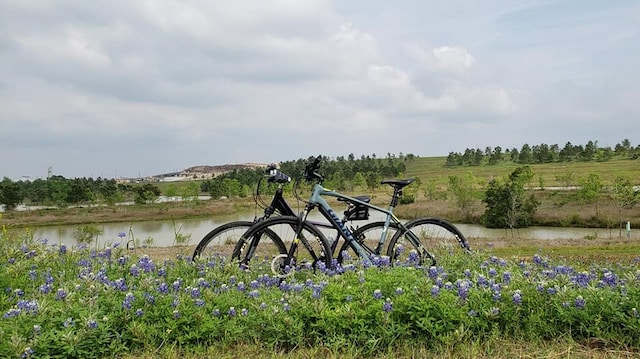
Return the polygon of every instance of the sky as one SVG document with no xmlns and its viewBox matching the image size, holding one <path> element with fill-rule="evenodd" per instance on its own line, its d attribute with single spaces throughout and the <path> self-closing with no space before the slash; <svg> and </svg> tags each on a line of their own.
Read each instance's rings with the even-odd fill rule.
<svg viewBox="0 0 640 359">
<path fill-rule="evenodd" d="M 147 176 L 182 170 L 192 166 L 289 161 L 316 155 L 328 156 L 409 154 L 426 157 L 441 156 L 471 148 L 521 148 L 523 144 L 585 145 L 589 140 L 611 148 L 626 138 L 637 147 L 640 137 L 640 0 L 447 0 L 303 0 L 120 0 L 98 1 L 74 0 L 0 0 L 0 178 L 46 178 L 48 172 L 68 178 L 84 177 L 103 178 Z"/>
</svg>

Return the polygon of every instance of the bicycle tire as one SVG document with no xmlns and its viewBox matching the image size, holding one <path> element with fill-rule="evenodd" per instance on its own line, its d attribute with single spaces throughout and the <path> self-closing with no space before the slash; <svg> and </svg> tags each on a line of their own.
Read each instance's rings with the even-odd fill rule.
<svg viewBox="0 0 640 359">
<path fill-rule="evenodd" d="M 447 256 L 454 256 L 459 253 L 469 252 L 470 248 L 466 237 L 452 224 L 443 219 L 430 217 L 414 219 L 404 225 L 419 238 L 421 244 L 426 250 L 427 254 L 435 265 L 435 258 Z M 387 249 L 387 253 L 393 262 L 397 264 L 422 264 L 423 260 L 422 255 L 417 256 L 411 251 L 406 251 L 405 247 L 413 248 L 419 254 L 421 250 L 416 248 L 403 232 L 398 231 L 392 238 Z"/>
<path fill-rule="evenodd" d="M 218 226 L 205 235 L 198 244 L 195 249 L 192 258 L 194 261 L 199 258 L 203 257 L 204 258 L 214 255 L 232 256 L 236 246 L 242 237 L 243 234 L 253 226 L 257 222 L 249 221 L 234 221 Z M 269 233 L 270 236 L 274 237 L 277 235 Z"/>
<path fill-rule="evenodd" d="M 332 268 L 332 257 L 329 243 L 322 231 L 312 224 L 306 221 L 302 223 L 301 240 L 296 241 L 296 229 L 300 219 L 296 216 L 276 216 L 260 222 L 247 231 L 236 245 L 233 256 L 244 267 L 252 271 L 265 272 L 265 260 L 270 261 L 269 265 L 272 273 L 278 276 L 285 276 L 304 268 L 313 270 L 327 268 Z M 278 239 L 272 240 L 277 242 L 278 252 L 273 250 L 274 246 L 267 241 L 266 243 L 270 249 L 266 251 L 262 250 L 264 246 L 264 233 L 274 233 Z M 295 258 L 288 258 L 288 251 L 295 240 L 297 244 Z M 260 258 L 255 258 L 257 252 L 267 255 Z"/>
</svg>

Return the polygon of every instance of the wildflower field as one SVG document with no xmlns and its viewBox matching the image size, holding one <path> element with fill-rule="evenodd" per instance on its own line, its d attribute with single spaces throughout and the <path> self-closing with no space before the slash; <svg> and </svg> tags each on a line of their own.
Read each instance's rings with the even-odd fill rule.
<svg viewBox="0 0 640 359">
<path fill-rule="evenodd" d="M 479 343 L 497 338 L 516 341 L 543 342 L 562 337 L 576 342 L 591 341 L 602 347 L 635 355 L 640 351 L 640 272 L 637 262 L 596 264 L 570 263 L 541 253 L 527 258 L 500 258 L 487 251 L 441 259 L 437 267 L 417 267 L 380 258 L 366 269 L 355 260 L 331 271 L 298 271 L 288 278 L 276 278 L 268 274 L 243 271 L 220 254 L 194 262 L 186 255 L 159 260 L 126 250 L 116 240 L 108 247 L 71 247 L 41 239 L 18 238 L 3 232 L 0 237 L 0 358 L 69 358 L 150 356 L 170 346 L 186 353 L 207 352 L 211 347 L 254 346 L 284 353 L 306 348 L 320 348 L 336 355 L 346 352 L 364 357 L 399 347 L 418 346 L 437 352 L 469 343 Z"/>
</svg>

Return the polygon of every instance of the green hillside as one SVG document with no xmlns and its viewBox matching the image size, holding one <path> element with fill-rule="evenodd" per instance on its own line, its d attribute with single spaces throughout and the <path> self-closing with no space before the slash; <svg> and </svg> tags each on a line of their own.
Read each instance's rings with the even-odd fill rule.
<svg viewBox="0 0 640 359">
<path fill-rule="evenodd" d="M 545 186 L 564 186 L 557 178 L 573 174 L 575 180 L 593 173 L 598 175 L 604 183 L 611 183 L 616 176 L 625 176 L 630 178 L 635 184 L 640 185 L 640 160 L 631 160 L 620 157 L 603 162 L 592 161 L 586 162 L 559 162 L 529 165 L 536 176 L 535 180 L 538 185 L 540 177 Z M 449 176 L 460 176 L 469 172 L 484 183 L 496 178 L 501 178 L 510 174 L 513 170 L 522 165 L 511 162 L 504 162 L 494 165 L 483 164 L 478 166 L 461 166 L 449 167 L 445 166 L 446 157 L 420 157 L 406 163 L 406 177 L 419 177 L 423 182 L 433 180 L 438 185 L 447 186 Z M 569 185 L 577 185 L 576 182 Z"/>
</svg>

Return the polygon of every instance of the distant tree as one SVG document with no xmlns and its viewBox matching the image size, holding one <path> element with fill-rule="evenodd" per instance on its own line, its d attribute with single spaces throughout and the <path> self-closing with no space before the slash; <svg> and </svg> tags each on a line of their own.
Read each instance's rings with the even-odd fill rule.
<svg viewBox="0 0 640 359">
<path fill-rule="evenodd" d="M 529 145 L 525 143 L 522 147 L 519 154 L 518 159 L 518 163 L 524 164 L 528 164 L 532 163 L 533 159 L 532 149 L 531 149 L 530 145 Z"/>
<path fill-rule="evenodd" d="M 614 180 L 613 186 L 611 188 L 612 201 L 617 211 L 619 224 L 620 236 L 622 236 L 622 230 L 624 223 L 622 216 L 623 209 L 631 208 L 635 206 L 640 199 L 640 192 L 636 192 L 630 179 L 623 176 L 617 176 Z"/>
<path fill-rule="evenodd" d="M 477 180 L 469 171 L 463 176 L 449 176 L 449 183 L 448 190 L 455 200 L 456 205 L 466 219 L 471 219 L 473 212 L 473 205 L 476 199 L 476 186 Z"/>
<path fill-rule="evenodd" d="M 14 210 L 17 206 L 19 204 L 22 202 L 23 198 L 20 192 L 20 186 L 16 183 L 11 181 L 8 177 L 4 177 L 0 185 L 0 204 L 4 205 L 5 210 L 10 211 Z"/>
<path fill-rule="evenodd" d="M 599 214 L 598 205 L 598 200 L 601 194 L 602 190 L 604 186 L 600 176 L 594 173 L 590 173 L 587 177 L 580 179 L 580 188 L 576 192 L 576 197 L 584 203 L 591 204 L 595 204 L 595 214 L 596 218 Z"/>
<path fill-rule="evenodd" d="M 484 225 L 490 228 L 509 228 L 511 229 L 529 226 L 535 213 L 539 204 L 532 195 L 527 196 L 527 185 L 534 177 L 533 173 L 528 166 L 522 166 L 515 169 L 506 180 L 495 179 L 490 182 L 483 201 L 486 205 L 486 209 L 481 218 Z"/>
</svg>

